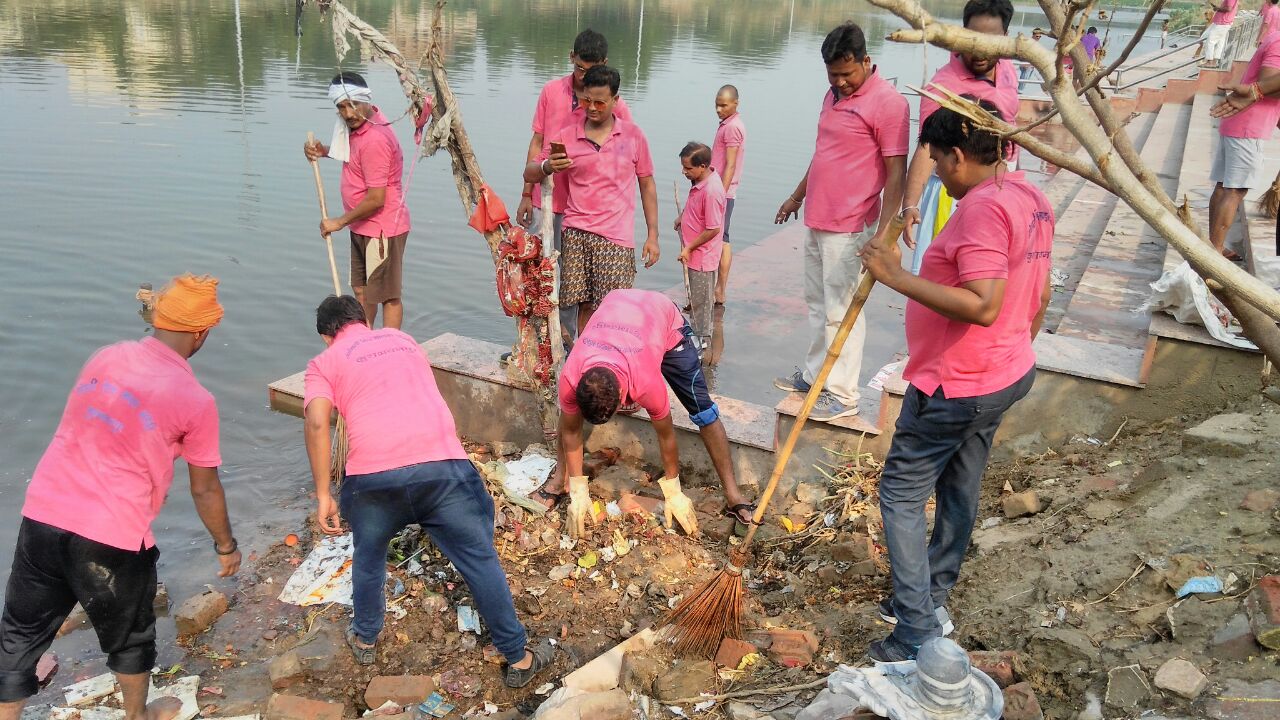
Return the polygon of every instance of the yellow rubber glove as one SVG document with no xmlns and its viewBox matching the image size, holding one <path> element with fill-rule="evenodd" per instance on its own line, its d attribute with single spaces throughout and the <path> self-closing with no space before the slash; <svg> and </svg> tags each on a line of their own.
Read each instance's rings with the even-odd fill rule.
<svg viewBox="0 0 1280 720">
<path fill-rule="evenodd" d="M 591 503 L 588 487 L 588 476 L 569 477 L 569 488 L 570 500 L 568 508 L 568 529 L 571 537 L 576 538 L 586 536 L 586 523 L 589 518 L 593 522 Z"/>
<path fill-rule="evenodd" d="M 688 535 L 696 535 L 699 531 L 695 511 L 691 501 L 682 491 L 679 476 L 660 479 L 659 484 L 664 496 L 665 525 L 668 529 L 672 528 L 673 520 L 677 521 Z"/>
</svg>

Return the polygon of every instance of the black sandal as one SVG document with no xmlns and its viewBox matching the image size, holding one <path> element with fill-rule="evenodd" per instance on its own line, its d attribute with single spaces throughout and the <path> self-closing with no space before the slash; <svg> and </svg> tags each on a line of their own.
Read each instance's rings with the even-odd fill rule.
<svg viewBox="0 0 1280 720">
<path fill-rule="evenodd" d="M 364 646 L 356 636 L 353 629 L 348 628 L 346 632 L 346 642 L 352 653 L 356 663 L 364 666 L 371 665 L 375 662 L 376 656 L 376 645 Z"/>
<path fill-rule="evenodd" d="M 540 500 L 548 500 L 552 503 L 545 508 L 547 512 L 554 510 L 566 501 L 569 496 L 569 492 L 554 493 L 546 490 L 545 485 L 536 489 L 529 497 L 530 499 L 539 498 L 538 500 L 533 500 L 539 504 L 543 504 Z"/>
<path fill-rule="evenodd" d="M 736 521 L 744 525 L 759 524 L 754 522 L 754 513 L 757 509 L 757 505 L 752 503 L 741 503 L 730 506 L 726 506 L 721 514 L 732 518 Z M 747 520 L 743 520 L 739 513 L 743 508 L 749 512 L 749 516 Z"/>
<path fill-rule="evenodd" d="M 525 648 L 532 654 L 532 662 L 529 668 L 519 669 L 510 664 L 506 664 L 504 683 L 508 688 L 522 688 L 529 684 L 540 671 L 551 665 L 555 652 L 555 646 L 544 640 L 534 646 Z"/>
</svg>

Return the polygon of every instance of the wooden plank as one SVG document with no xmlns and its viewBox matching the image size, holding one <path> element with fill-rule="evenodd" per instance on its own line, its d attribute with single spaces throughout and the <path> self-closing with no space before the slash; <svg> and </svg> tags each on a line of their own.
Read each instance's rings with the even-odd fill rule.
<svg viewBox="0 0 1280 720">
<path fill-rule="evenodd" d="M 1146 360 L 1146 347 L 1135 349 L 1082 338 L 1041 333 L 1033 345 L 1037 358 L 1037 368 L 1130 387 L 1142 388 L 1146 383 L 1137 381 L 1144 376 L 1143 367 Z"/>
</svg>

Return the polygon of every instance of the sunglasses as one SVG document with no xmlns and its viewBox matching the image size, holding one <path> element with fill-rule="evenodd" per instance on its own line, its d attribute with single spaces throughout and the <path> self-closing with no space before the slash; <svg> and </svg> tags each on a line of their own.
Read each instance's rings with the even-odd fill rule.
<svg viewBox="0 0 1280 720">
<path fill-rule="evenodd" d="M 599 110 L 607 109 L 610 101 L 606 100 L 596 100 L 588 98 L 584 96 L 579 96 L 578 101 L 579 105 L 588 108 Z"/>
</svg>

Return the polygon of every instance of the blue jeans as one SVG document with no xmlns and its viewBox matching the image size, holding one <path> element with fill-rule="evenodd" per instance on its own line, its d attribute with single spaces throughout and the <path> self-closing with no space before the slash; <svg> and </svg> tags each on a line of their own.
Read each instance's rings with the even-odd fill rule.
<svg viewBox="0 0 1280 720">
<path fill-rule="evenodd" d="M 511 664 L 523 660 L 528 636 L 516 615 L 506 577 L 494 546 L 494 503 L 479 475 L 469 460 L 445 460 L 423 463 L 365 475 L 348 475 L 343 482 L 339 498 L 341 513 L 352 527 L 354 546 L 352 575 L 354 611 L 353 630 L 362 643 L 372 644 L 381 632 L 385 617 L 386 554 L 390 540 L 408 524 L 419 524 L 464 578 L 496 647 Z"/>
<path fill-rule="evenodd" d="M 950 590 L 954 587 L 969 543 L 979 504 L 981 485 L 993 439 L 1005 412 L 1028 393 L 1036 377 L 1034 368 L 1011 386 L 991 394 L 976 397 L 947 399 L 940 386 L 931 397 L 912 386 L 908 388 L 880 481 L 879 494 L 893 587 L 893 607 L 897 622 L 893 634 L 901 643 L 916 646 L 943 633 L 933 609 L 945 604 Z M 926 501 L 936 493 L 935 527 L 927 542 Z"/>
</svg>

